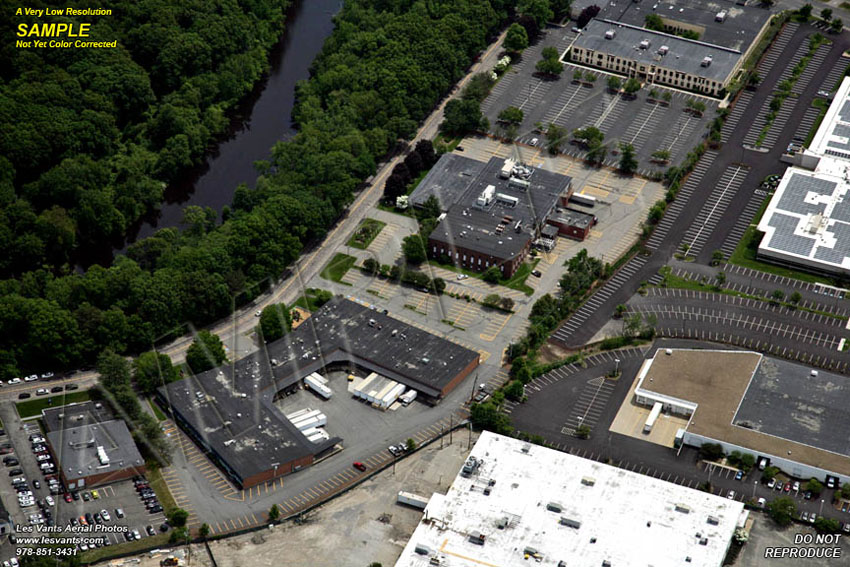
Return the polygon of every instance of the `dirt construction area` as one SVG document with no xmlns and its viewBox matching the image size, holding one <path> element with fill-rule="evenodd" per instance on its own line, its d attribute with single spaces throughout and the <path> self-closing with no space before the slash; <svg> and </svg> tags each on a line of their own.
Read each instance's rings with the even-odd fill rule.
<svg viewBox="0 0 850 567">
<path fill-rule="evenodd" d="M 451 446 L 447 435 L 441 450 L 439 441 L 398 462 L 393 473 L 392 467 L 371 478 L 353 490 L 304 516 L 301 524 L 289 523 L 209 543 L 218 567 L 337 567 L 341 565 L 364 567 L 375 561 L 386 567 L 393 566 L 422 516 L 421 511 L 395 503 L 400 490 L 428 496 L 436 491 L 445 493 L 467 457 L 469 437 L 467 431 L 455 431 Z M 158 567 L 167 553 L 155 553 L 100 563 L 112 567 L 124 566 Z M 203 545 L 191 547 L 191 566 L 214 567 Z M 185 547 L 176 551 L 186 560 L 189 555 Z M 472 435 L 473 444 L 478 436 Z"/>
</svg>

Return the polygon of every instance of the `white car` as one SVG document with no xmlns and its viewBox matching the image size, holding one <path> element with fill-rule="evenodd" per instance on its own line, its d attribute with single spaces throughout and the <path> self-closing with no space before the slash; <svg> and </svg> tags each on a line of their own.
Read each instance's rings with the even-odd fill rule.
<svg viewBox="0 0 850 567">
<path fill-rule="evenodd" d="M 16 557 L 12 557 L 10 560 L 11 566 L 14 567 L 19 567 L 19 563 L 17 558 Z"/>
<path fill-rule="evenodd" d="M 457 280 L 463 280 L 468 278 L 468 276 L 464 274 L 458 274 L 457 276 Z"/>
<path fill-rule="evenodd" d="M 8 379 L 8 384 L 11 385 L 13 385 L 18 384 L 22 382 L 21 378 L 17 377 L 14 378 L 9 380 Z"/>
<path fill-rule="evenodd" d="M 55 505 L 55 501 L 51 495 L 49 495 L 45 497 L 45 501 L 49 507 L 50 505 L 51 507 Z"/>
<path fill-rule="evenodd" d="M 736 494 L 734 490 L 730 490 L 726 497 L 729 499 L 735 499 Z"/>
<path fill-rule="evenodd" d="M 27 382 L 35 381 L 39 379 L 39 377 L 37 374 L 33 374 L 26 377 L 24 380 Z"/>
<path fill-rule="evenodd" d="M 53 377 L 54 375 L 54 373 L 50 372 L 45 372 L 47 373 L 43 373 L 41 376 L 42 379 L 49 379 Z"/>
<path fill-rule="evenodd" d="M 530 145 L 533 146 L 537 146 L 538 142 L 539 142 L 538 138 L 534 137 L 536 138 L 532 138 L 531 142 L 530 140 Z"/>
<path fill-rule="evenodd" d="M 255 317 L 260 317 L 262 312 L 260 311 L 262 310 L 259 310 L 255 312 Z"/>
<path fill-rule="evenodd" d="M 101 510 L 101 516 L 104 521 L 111 521 L 111 517 L 108 511 L 104 509 L 105 510 Z"/>
</svg>

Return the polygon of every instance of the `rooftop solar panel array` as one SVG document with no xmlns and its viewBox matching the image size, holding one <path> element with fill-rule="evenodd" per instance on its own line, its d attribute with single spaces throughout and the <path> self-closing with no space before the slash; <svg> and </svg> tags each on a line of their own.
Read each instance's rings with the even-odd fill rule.
<svg viewBox="0 0 850 567">
<path fill-rule="evenodd" d="M 790 253 L 804 256 L 808 256 L 811 252 L 815 242 L 814 239 L 795 235 L 794 231 L 798 224 L 799 219 L 795 217 L 776 212 L 770 219 L 768 224 L 776 229 L 770 241 L 770 246 Z"/>
<path fill-rule="evenodd" d="M 850 100 L 846 100 L 843 104 L 838 114 L 841 121 L 846 122 L 850 122 Z"/>
<path fill-rule="evenodd" d="M 815 252 L 814 259 L 837 264 L 841 264 L 845 257 L 850 256 L 850 225 L 836 221 L 828 230 L 834 234 L 836 239 L 835 248 L 828 248 L 824 246 L 818 246 Z"/>
<path fill-rule="evenodd" d="M 831 195 L 836 187 L 837 183 L 830 181 L 815 178 L 795 173 L 791 177 L 785 190 L 781 198 L 777 208 L 792 212 L 806 214 L 812 214 L 823 213 L 825 209 L 825 204 L 813 204 L 807 203 L 803 200 L 809 192 L 813 192 L 819 195 Z"/>
<path fill-rule="evenodd" d="M 830 216 L 831 219 L 833 219 L 850 223 L 850 192 L 844 196 L 844 198 L 836 203 Z"/>
</svg>

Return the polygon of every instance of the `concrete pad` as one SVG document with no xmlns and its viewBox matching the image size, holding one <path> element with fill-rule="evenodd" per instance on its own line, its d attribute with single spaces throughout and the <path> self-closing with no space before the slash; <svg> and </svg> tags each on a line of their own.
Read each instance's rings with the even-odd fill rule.
<svg viewBox="0 0 850 567">
<path fill-rule="evenodd" d="M 676 434 L 680 428 L 685 428 L 688 423 L 687 419 L 662 413 L 658 418 L 650 433 L 646 435 L 642 430 L 652 408 L 634 404 L 634 392 L 637 385 L 637 378 L 632 384 L 627 395 L 621 405 L 609 429 L 610 431 L 652 443 L 673 448 Z"/>
</svg>

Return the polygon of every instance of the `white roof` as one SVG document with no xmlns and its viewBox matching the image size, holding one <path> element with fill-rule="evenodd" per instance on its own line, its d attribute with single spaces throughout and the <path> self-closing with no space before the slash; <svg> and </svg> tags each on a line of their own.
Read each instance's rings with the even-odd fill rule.
<svg viewBox="0 0 850 567">
<path fill-rule="evenodd" d="M 759 247 L 759 254 L 833 272 L 850 272 L 850 78 L 844 78 L 804 158 L 814 165 L 813 169 L 788 167 L 758 226 L 758 230 L 765 233 Z"/>
<path fill-rule="evenodd" d="M 469 479 L 459 473 L 445 497 L 435 493 L 395 567 L 426 567 L 435 555 L 442 566 L 463 567 L 527 567 L 531 562 L 554 567 L 562 561 L 567 565 L 602 566 L 605 561 L 613 567 L 673 566 L 720 567 L 744 507 L 742 503 L 496 434 L 484 431 L 470 454 L 482 463 Z M 470 535 L 480 533 L 485 537 L 483 545 L 471 542 Z M 525 559 L 526 552 L 536 552 L 536 558 Z"/>
</svg>

